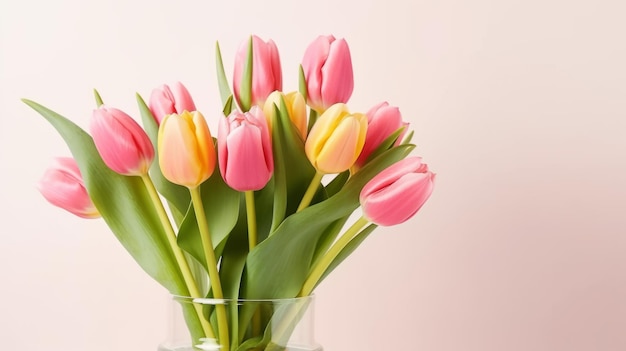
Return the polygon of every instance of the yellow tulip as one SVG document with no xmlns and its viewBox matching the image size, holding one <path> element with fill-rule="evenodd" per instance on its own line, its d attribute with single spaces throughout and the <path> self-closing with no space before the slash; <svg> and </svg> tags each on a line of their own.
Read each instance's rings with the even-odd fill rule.
<svg viewBox="0 0 626 351">
<path fill-rule="evenodd" d="M 305 144 L 305 151 L 308 158 L 318 172 L 326 174 L 339 173 L 349 169 L 356 161 L 363 147 L 367 130 L 367 118 L 365 114 L 359 113 L 350 113 L 346 105 L 342 103 L 338 103 L 327 109 L 318 119 L 311 130 Z"/>
<path fill-rule="evenodd" d="M 281 98 L 284 99 L 287 108 L 287 112 L 292 123 L 298 132 L 303 141 L 306 139 L 307 129 L 307 116 L 306 103 L 302 94 L 296 91 L 285 94 L 280 91 L 273 91 L 268 97 L 263 106 L 263 112 L 267 119 L 271 135 L 272 127 L 272 120 L 275 111 L 274 106 L 281 108 Z"/>
<path fill-rule="evenodd" d="M 185 112 L 181 114 L 175 114 L 167 115 L 160 123 L 158 137 L 158 148 L 159 164 L 164 177 L 173 183 L 185 186 L 191 189 L 195 188 L 209 178 L 215 169 L 216 155 L 214 143 L 206 121 L 200 112 Z"/>
</svg>

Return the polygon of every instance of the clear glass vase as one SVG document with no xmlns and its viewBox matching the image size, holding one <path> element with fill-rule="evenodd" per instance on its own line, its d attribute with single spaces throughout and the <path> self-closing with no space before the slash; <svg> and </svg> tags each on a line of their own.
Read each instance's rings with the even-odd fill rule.
<svg viewBox="0 0 626 351">
<path fill-rule="evenodd" d="M 259 300 L 239 300 L 196 298 L 174 296 L 169 327 L 169 334 L 165 342 L 159 345 L 158 351 L 194 351 L 198 350 L 233 351 L 321 351 L 324 349 L 314 340 L 314 296 L 295 298 Z M 228 343 L 223 341 L 227 332 Z"/>
</svg>

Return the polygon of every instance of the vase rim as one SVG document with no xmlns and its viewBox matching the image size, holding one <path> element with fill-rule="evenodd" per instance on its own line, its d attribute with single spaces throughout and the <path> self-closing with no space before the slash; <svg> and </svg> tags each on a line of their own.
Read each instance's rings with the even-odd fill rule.
<svg viewBox="0 0 626 351">
<path fill-rule="evenodd" d="M 235 299 L 225 298 L 221 299 L 213 298 L 194 298 L 194 297 L 171 294 L 172 298 L 177 301 L 191 303 L 195 303 L 211 305 L 225 304 L 238 303 L 274 303 L 278 304 L 285 303 L 295 303 L 308 300 L 313 300 L 316 296 L 313 294 L 306 296 L 299 297 L 279 298 L 271 298 Z"/>
</svg>

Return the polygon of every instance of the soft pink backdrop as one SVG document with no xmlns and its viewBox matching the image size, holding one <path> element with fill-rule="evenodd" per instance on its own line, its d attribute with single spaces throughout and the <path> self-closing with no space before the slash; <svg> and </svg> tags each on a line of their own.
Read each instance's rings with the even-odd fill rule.
<svg viewBox="0 0 626 351">
<path fill-rule="evenodd" d="M 107 102 L 135 112 L 134 92 L 146 95 L 157 85 L 179 79 L 187 85 L 205 116 L 220 110 L 214 72 L 214 42 L 220 40 L 229 72 L 238 43 L 252 33 L 277 41 L 284 66 L 286 88 L 296 89 L 297 65 L 308 42 L 318 35 L 331 33 L 347 39 L 353 52 L 356 80 L 351 107 L 364 110 L 384 99 L 399 107 L 414 128 L 418 151 L 438 174 L 436 192 L 420 213 L 402 227 L 380 229 L 317 290 L 317 338 L 327 351 L 425 350 L 429 351 L 626 350 L 626 83 L 625 5 L 620 1 L 352 1 L 176 1 L 51 1 L 26 0 L 0 3 L 0 103 L 3 123 L 0 132 L 1 209 L 0 272 L 0 345 L 6 350 L 113 350 L 154 351 L 164 332 L 167 294 L 138 268 L 100 221 L 84 221 L 49 206 L 33 187 L 52 158 L 68 151 L 50 126 L 18 101 L 22 96 L 34 99 L 85 125 L 93 106 L 91 88 L 98 88 Z"/>
</svg>

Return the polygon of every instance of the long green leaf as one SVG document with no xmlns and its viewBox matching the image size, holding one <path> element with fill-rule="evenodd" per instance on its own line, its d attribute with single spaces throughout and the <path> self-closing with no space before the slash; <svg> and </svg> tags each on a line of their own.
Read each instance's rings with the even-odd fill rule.
<svg viewBox="0 0 626 351">
<path fill-rule="evenodd" d="M 64 139 L 69 147 L 80 168 L 86 187 L 91 198 L 109 227 L 124 247 L 147 273 L 174 294 L 189 295 L 171 249 L 168 245 L 164 230 L 161 226 L 159 218 L 153 206 L 143 183 L 139 177 L 130 177 L 119 175 L 108 168 L 102 160 L 91 137 L 83 130 L 68 119 L 45 107 L 35 102 L 24 99 L 23 101 L 50 122 Z"/>
<path fill-rule="evenodd" d="M 251 107 L 252 103 L 252 87 L 253 65 L 253 39 L 254 38 L 250 37 L 246 60 L 245 64 L 243 68 L 242 80 L 240 83 L 240 94 L 239 99 L 240 107 L 244 112 L 248 111 Z"/>
<path fill-rule="evenodd" d="M 216 68 L 218 84 L 221 99 L 223 105 L 226 105 L 228 98 L 232 95 L 228 81 L 225 73 L 219 42 L 216 42 Z"/>
<path fill-rule="evenodd" d="M 374 224 L 371 224 L 360 232 L 346 245 L 332 262 L 317 282 L 316 287 L 337 267 L 359 247 L 362 243 L 378 226 Z"/>
<path fill-rule="evenodd" d="M 309 272 L 317 244 L 327 227 L 340 218 L 350 215 L 359 205 L 359 194 L 364 185 L 373 177 L 386 167 L 403 158 L 413 149 L 412 145 L 393 147 L 381 155 L 364 167 L 349 180 L 341 191 L 324 201 L 311 206 L 286 218 L 273 235 L 254 248 L 248 256 L 245 294 L 247 298 L 283 298 L 296 296 Z"/>
</svg>

